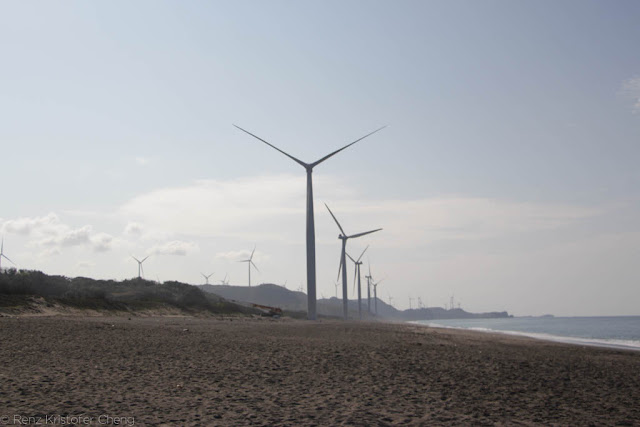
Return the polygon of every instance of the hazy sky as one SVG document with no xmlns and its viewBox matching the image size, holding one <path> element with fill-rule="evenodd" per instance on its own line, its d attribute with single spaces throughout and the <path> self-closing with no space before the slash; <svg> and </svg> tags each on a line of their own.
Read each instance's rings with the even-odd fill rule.
<svg viewBox="0 0 640 427">
<path fill-rule="evenodd" d="M 246 263 L 238 263 L 256 244 L 254 283 L 271 282 L 297 288 L 305 284 L 305 169 L 231 125 L 236 123 L 305 161 L 315 160 L 381 126 L 390 126 L 317 167 L 314 172 L 319 297 L 334 295 L 340 248 L 338 230 L 323 205 L 326 201 L 349 234 L 383 226 L 384 231 L 347 243 L 354 257 L 367 246 L 373 275 L 382 280 L 378 296 L 406 309 L 411 295 L 431 306 L 443 306 L 452 295 L 469 311 L 507 310 L 515 314 L 597 315 L 640 314 L 640 54 L 640 3 L 635 1 L 263 1 L 189 2 L 188 1 L 0 2 L 0 231 L 5 241 L 5 252 L 19 267 L 63 275 L 122 279 L 137 276 L 137 264 L 129 257 L 152 255 L 144 265 L 147 278 L 203 284 L 201 274 L 215 272 L 212 283 L 229 274 L 232 284 L 247 285 Z"/>
</svg>

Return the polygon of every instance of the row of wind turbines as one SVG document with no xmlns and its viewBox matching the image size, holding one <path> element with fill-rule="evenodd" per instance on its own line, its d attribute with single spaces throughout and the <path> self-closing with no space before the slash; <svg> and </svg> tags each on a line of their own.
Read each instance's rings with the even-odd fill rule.
<svg viewBox="0 0 640 427">
<path fill-rule="evenodd" d="M 306 244 L 307 266 L 307 290 L 308 320 L 317 320 L 316 274 L 314 209 L 312 175 L 313 168 L 335 155 L 365 138 L 374 134 L 386 127 L 382 127 L 342 147 L 311 163 L 304 162 L 254 134 L 234 124 L 236 128 L 262 142 L 286 156 L 304 168 L 306 172 L 307 181 L 306 204 Z M 343 310 L 343 316 L 346 321 L 348 317 L 348 306 L 346 260 L 346 244 L 348 239 L 360 237 L 369 234 L 382 230 L 382 228 L 352 235 L 347 235 L 333 213 L 325 203 L 326 206 L 341 232 L 338 238 L 342 241 L 342 248 L 340 265 L 338 275 L 342 270 Z M 361 309 L 360 286 L 359 287 L 359 312 L 361 317 Z"/>
<path fill-rule="evenodd" d="M 255 138 L 281 153 L 305 168 L 307 178 L 306 211 L 306 244 L 307 266 L 307 292 L 308 320 L 317 320 L 316 272 L 315 241 L 314 209 L 312 175 L 313 169 L 317 166 L 345 149 L 385 128 L 384 126 L 371 132 L 311 163 L 306 163 L 287 153 L 263 139 L 234 124 L 237 129 Z M 346 321 L 348 317 L 347 279 L 346 268 L 346 244 L 348 239 L 356 238 L 382 230 L 382 228 L 351 235 L 347 235 L 329 207 L 325 204 L 341 232 L 338 237 L 342 242 L 342 249 L 339 273 L 342 270 L 343 300 L 343 314 Z M 143 273 L 142 265 L 148 257 L 141 260 L 133 257 L 138 262 L 139 278 Z M 257 269 L 252 260 L 253 252 L 249 259 L 240 262 L 247 262 L 250 275 L 252 265 Z M 3 252 L 1 257 L 8 259 Z"/>
</svg>

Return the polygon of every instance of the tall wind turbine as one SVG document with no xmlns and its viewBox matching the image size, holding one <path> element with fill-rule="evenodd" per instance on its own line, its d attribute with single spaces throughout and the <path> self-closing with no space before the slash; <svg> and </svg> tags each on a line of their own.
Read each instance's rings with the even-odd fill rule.
<svg viewBox="0 0 640 427">
<path fill-rule="evenodd" d="M 206 283 L 208 286 L 209 282 L 209 278 L 215 273 L 208 274 L 210 275 L 206 275 L 203 273 L 200 274 L 206 279 Z"/>
<path fill-rule="evenodd" d="M 347 255 L 355 265 L 354 278 L 354 283 L 357 275 L 358 293 L 358 307 L 359 319 L 362 319 L 362 315 L 361 292 L 361 282 L 360 267 L 362 263 L 361 259 L 364 254 L 370 245 L 368 245 L 361 254 L 359 258 L 355 261 L 347 252 L 346 256 Z"/>
<path fill-rule="evenodd" d="M 1 264 L 2 258 L 4 258 L 10 262 L 14 265 L 17 265 L 5 255 L 3 249 L 3 237 L 2 240 L 0 244 L 0 272 L 2 271 Z"/>
<path fill-rule="evenodd" d="M 143 276 L 144 272 L 142 266 L 143 262 L 150 256 L 148 256 L 141 260 L 138 260 L 136 257 L 132 256 L 132 257 L 138 264 L 138 278 L 140 278 Z"/>
<path fill-rule="evenodd" d="M 345 320 L 349 319 L 348 318 L 348 307 L 347 284 L 346 261 L 346 243 L 349 238 L 355 238 L 359 237 L 382 230 L 382 228 L 377 229 L 365 232 L 347 236 L 340 224 L 325 202 L 325 205 L 340 230 L 341 233 L 338 237 L 342 242 L 341 258 L 338 276 L 340 275 L 340 269 L 342 269 L 343 295 L 343 315 Z"/>
<path fill-rule="evenodd" d="M 261 138 L 235 125 L 235 127 L 259 140 L 278 151 L 305 168 L 307 177 L 306 219 L 306 243 L 307 265 L 307 283 L 308 317 L 309 320 L 316 320 L 316 275 L 315 252 L 315 237 L 314 214 L 313 200 L 312 177 L 313 168 L 341 151 L 349 147 L 359 141 L 381 130 L 386 126 L 380 128 L 323 157 L 316 161 L 311 163 L 306 163 L 294 157 Z"/>
<path fill-rule="evenodd" d="M 259 273 L 259 270 L 252 260 L 256 248 L 254 245 L 254 248 L 249 258 L 248 259 L 239 261 L 240 262 L 246 262 L 248 265 L 248 284 L 250 288 L 251 286 L 251 266 L 253 266 Z"/>
</svg>

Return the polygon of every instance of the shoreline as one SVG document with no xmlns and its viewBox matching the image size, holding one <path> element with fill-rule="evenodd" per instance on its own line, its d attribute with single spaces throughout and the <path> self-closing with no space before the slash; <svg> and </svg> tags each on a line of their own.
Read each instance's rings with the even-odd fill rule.
<svg viewBox="0 0 640 427">
<path fill-rule="evenodd" d="M 170 425 L 464 425 L 473 424 L 516 425 L 640 425 L 640 376 L 640 353 L 620 350 L 574 346 L 522 337 L 427 327 L 401 323 L 284 320 L 240 318 L 144 317 L 0 317 L 0 357 L 5 362 L 0 368 L 0 416 L 21 415 L 49 415 L 130 417 L 137 424 Z"/>
<path fill-rule="evenodd" d="M 429 324 L 422 323 L 419 321 L 408 321 L 407 323 L 430 328 L 457 330 L 475 332 L 486 334 L 496 334 L 517 337 L 525 337 L 541 341 L 552 342 L 571 345 L 583 346 L 640 352 L 640 341 L 612 340 L 554 335 L 553 334 L 504 330 L 476 327 L 463 327 L 444 325 L 437 323 L 437 320 L 428 320 Z"/>
</svg>

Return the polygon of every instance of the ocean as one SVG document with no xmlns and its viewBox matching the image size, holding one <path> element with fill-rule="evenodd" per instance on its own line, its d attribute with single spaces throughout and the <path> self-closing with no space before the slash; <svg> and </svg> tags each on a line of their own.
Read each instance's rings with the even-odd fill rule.
<svg viewBox="0 0 640 427">
<path fill-rule="evenodd" d="M 616 317 L 523 317 L 488 319 L 458 319 L 426 320 L 412 321 L 411 323 L 437 327 L 463 329 L 523 336 L 552 341 L 574 344 L 636 350 L 640 352 L 640 316 L 618 316 Z"/>
</svg>

